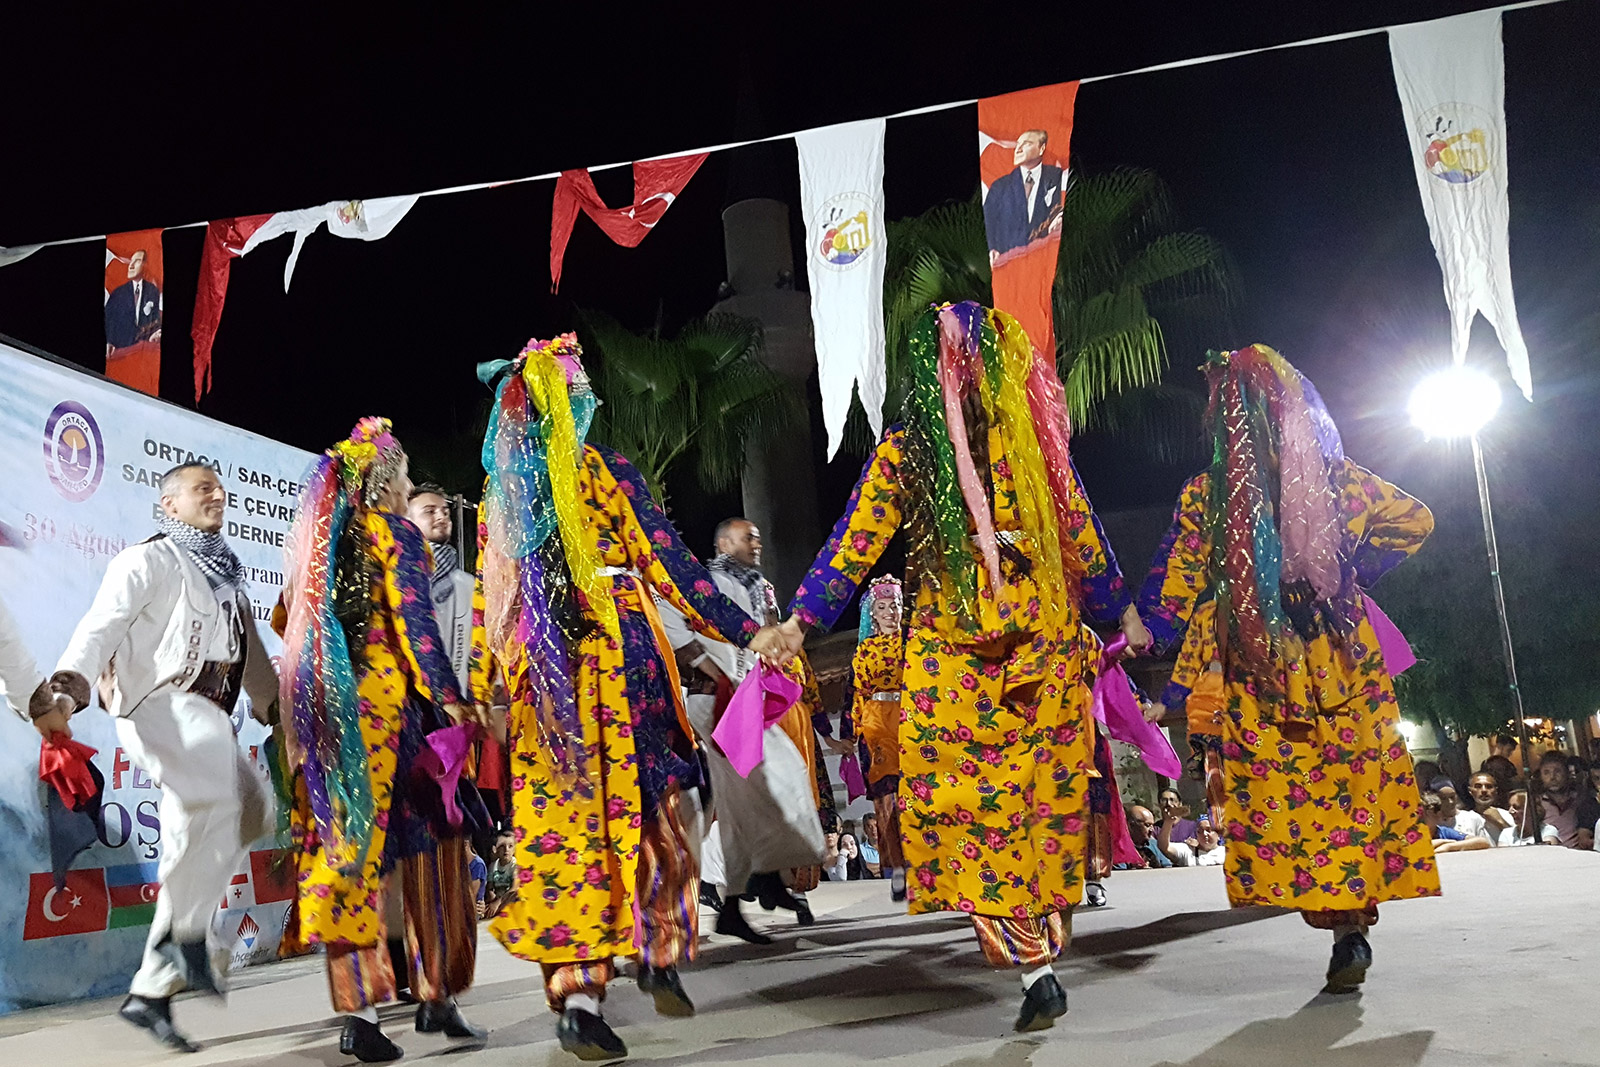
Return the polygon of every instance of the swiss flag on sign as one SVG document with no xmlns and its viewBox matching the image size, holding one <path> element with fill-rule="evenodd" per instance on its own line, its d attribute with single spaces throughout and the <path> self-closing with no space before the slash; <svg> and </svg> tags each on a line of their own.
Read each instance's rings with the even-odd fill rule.
<svg viewBox="0 0 1600 1067">
<path fill-rule="evenodd" d="M 56 890 L 52 873 L 30 873 L 28 902 L 23 933 L 24 941 L 65 935 L 104 931 L 107 927 L 109 910 L 109 897 L 103 868 L 67 871 L 65 888 Z"/>
</svg>

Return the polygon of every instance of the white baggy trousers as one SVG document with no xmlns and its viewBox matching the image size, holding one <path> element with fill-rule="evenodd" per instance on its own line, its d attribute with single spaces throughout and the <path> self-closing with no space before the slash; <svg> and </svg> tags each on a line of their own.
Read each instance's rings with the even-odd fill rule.
<svg viewBox="0 0 1600 1067">
<path fill-rule="evenodd" d="M 190 692 L 156 693 L 141 703 L 132 715 L 116 719 L 119 741 L 134 764 L 146 771 L 161 790 L 160 811 L 162 850 L 158 871 L 160 890 L 141 965 L 129 988 L 133 996 L 167 998 L 185 987 L 177 966 L 159 948 L 166 942 L 210 941 L 211 922 L 247 845 L 272 829 L 272 806 L 268 789 L 240 750 L 229 715 L 209 699 Z M 219 975 L 225 972 L 225 960 L 218 966 L 216 949 L 212 949 L 213 966 Z"/>
</svg>

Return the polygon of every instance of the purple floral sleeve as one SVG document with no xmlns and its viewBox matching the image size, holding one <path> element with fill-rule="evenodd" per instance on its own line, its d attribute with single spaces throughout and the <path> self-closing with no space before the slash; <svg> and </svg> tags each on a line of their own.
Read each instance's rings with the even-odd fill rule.
<svg viewBox="0 0 1600 1067">
<path fill-rule="evenodd" d="M 420 531 L 406 518 L 396 515 L 382 515 L 392 539 L 394 550 L 384 576 L 386 593 L 399 630 L 399 636 L 413 667 L 415 687 L 437 705 L 462 703 L 456 678 L 439 631 L 430 596 L 430 559 Z"/>
<path fill-rule="evenodd" d="M 1160 654 L 1182 639 L 1191 615 L 1209 587 L 1210 544 L 1205 517 L 1205 509 L 1209 488 L 1209 474 L 1202 473 L 1185 485 L 1176 508 L 1172 525 L 1158 549 L 1138 600 L 1138 612 L 1155 641 L 1155 650 Z"/>
<path fill-rule="evenodd" d="M 788 611 L 807 626 L 829 629 L 834 625 L 894 535 L 902 516 L 899 467 L 903 453 L 904 429 L 897 425 L 889 427 L 873 456 L 868 461 L 842 515 L 796 593 Z"/>
<path fill-rule="evenodd" d="M 651 495 L 644 480 L 630 462 L 612 449 L 590 444 L 615 479 L 619 491 L 626 500 L 643 535 L 642 543 L 629 538 L 629 548 L 647 582 L 679 610 L 692 609 L 683 612 L 690 626 L 698 630 L 709 624 L 720 637 L 740 647 L 746 646 L 760 627 L 736 604 L 718 591 L 708 571 L 687 547 L 678 532 Z"/>
</svg>

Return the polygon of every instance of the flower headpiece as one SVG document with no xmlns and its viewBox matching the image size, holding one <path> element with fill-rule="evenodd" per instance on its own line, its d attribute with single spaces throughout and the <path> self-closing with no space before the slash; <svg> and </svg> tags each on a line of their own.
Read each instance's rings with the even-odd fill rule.
<svg viewBox="0 0 1600 1067">
<path fill-rule="evenodd" d="M 863 597 L 860 607 L 860 619 L 858 638 L 863 639 L 879 632 L 872 616 L 872 607 L 879 602 L 889 602 L 894 604 L 897 610 L 897 617 L 903 609 L 903 593 L 901 581 L 892 575 L 883 575 L 873 581 L 868 587 Z"/>
<path fill-rule="evenodd" d="M 348 438 L 332 446 L 327 453 L 338 465 L 338 473 L 347 491 L 368 507 L 374 506 L 383 489 L 398 470 L 404 455 L 402 447 L 393 434 L 391 421 L 385 417 L 369 416 L 359 420 Z"/>
</svg>

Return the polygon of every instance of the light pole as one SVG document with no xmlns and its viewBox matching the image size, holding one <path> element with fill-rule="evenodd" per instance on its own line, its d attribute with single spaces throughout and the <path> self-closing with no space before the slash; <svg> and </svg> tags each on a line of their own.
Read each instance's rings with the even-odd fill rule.
<svg viewBox="0 0 1600 1067">
<path fill-rule="evenodd" d="M 1487 375 L 1459 366 L 1431 374 L 1416 386 L 1407 405 L 1412 423 L 1428 438 L 1470 438 L 1490 573 L 1515 723 L 1529 792 L 1518 836 L 1537 835 L 1531 752 L 1505 600 L 1486 467 L 1478 433 L 1493 417 L 1502 401 L 1498 385 Z"/>
</svg>

